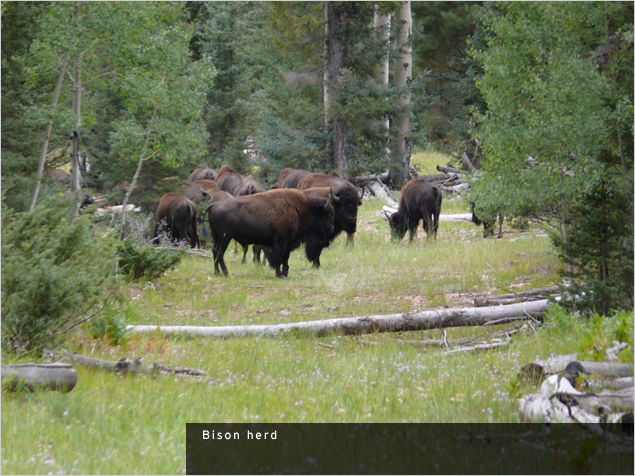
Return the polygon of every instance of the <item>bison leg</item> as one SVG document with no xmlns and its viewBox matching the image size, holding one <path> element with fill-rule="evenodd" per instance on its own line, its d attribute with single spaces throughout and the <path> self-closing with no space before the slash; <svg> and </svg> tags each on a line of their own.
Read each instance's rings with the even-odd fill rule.
<svg viewBox="0 0 635 476">
<path fill-rule="evenodd" d="M 417 230 L 419 221 L 417 218 L 417 220 L 410 218 L 408 218 L 409 242 L 410 241 L 411 242 L 414 238 L 416 235 Z"/>
<path fill-rule="evenodd" d="M 352 233 L 347 233 L 347 244 L 354 246 L 354 237 L 355 233 L 354 232 Z"/>
<path fill-rule="evenodd" d="M 221 269 L 223 273 L 226 277 L 228 275 L 228 271 L 224 261 L 224 255 L 231 240 L 223 236 L 221 239 L 214 243 L 213 252 L 214 258 L 215 274 L 220 274 Z"/>
<path fill-rule="evenodd" d="M 250 245 L 242 245 L 243 251 L 242 265 L 246 263 L 246 257 L 248 252 L 249 246 Z"/>
</svg>

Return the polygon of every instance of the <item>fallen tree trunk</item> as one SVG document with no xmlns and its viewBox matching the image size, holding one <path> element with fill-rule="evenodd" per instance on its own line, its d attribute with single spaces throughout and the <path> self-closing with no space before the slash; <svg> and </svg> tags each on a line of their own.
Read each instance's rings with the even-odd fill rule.
<svg viewBox="0 0 635 476">
<path fill-rule="evenodd" d="M 532 298 L 541 299 L 559 291 L 559 287 L 550 287 L 548 288 L 539 288 L 520 292 L 498 295 L 482 296 L 474 298 L 474 305 L 478 307 L 486 305 L 493 305 L 508 304 L 525 300 L 531 300 Z M 465 214 L 469 215 L 471 221 L 471 214 Z"/>
<path fill-rule="evenodd" d="M 609 378 L 615 378 L 632 377 L 634 372 L 634 368 L 633 364 L 609 362 L 585 362 L 573 361 L 568 364 L 565 369 L 565 372 L 576 379 L 581 374 L 595 374 Z"/>
<path fill-rule="evenodd" d="M 600 411 L 625 412 L 634 410 L 634 388 L 630 387 L 622 390 L 611 392 L 604 391 L 599 394 L 584 394 L 578 395 L 566 393 L 561 394 L 557 394 L 558 399 L 569 406 L 576 405 L 590 413 L 599 413 Z"/>
<path fill-rule="evenodd" d="M 450 167 L 438 165 L 436 167 L 437 170 L 446 174 L 454 174 L 461 175 L 465 173 L 464 171 Z"/>
<path fill-rule="evenodd" d="M 544 300 L 496 307 L 448 309 L 410 313 L 343 318 L 270 325 L 222 326 L 217 327 L 195 326 L 165 326 L 147 325 L 127 326 L 130 331 L 138 334 L 161 331 L 167 334 L 184 334 L 223 338 L 227 337 L 266 336 L 271 337 L 296 332 L 319 336 L 335 333 L 354 335 L 378 332 L 392 332 L 415 331 L 453 327 L 478 326 L 493 322 L 503 324 L 527 319 L 531 316 L 538 316 L 550 306 L 549 300 Z"/>
<path fill-rule="evenodd" d="M 1 377 L 3 387 L 13 390 L 19 389 L 22 384 L 28 390 L 33 391 L 38 388 L 60 391 L 65 392 L 69 392 L 76 386 L 77 380 L 77 374 L 70 364 L 60 363 L 55 363 L 51 364 L 33 364 L 5 365 L 1 366 Z"/>
<path fill-rule="evenodd" d="M 124 357 L 118 361 L 110 361 L 98 359 L 77 354 L 65 354 L 64 358 L 71 360 L 77 364 L 102 370 L 125 374 L 129 373 L 134 374 L 143 373 L 153 375 L 161 373 L 184 374 L 194 376 L 206 376 L 207 374 L 203 370 L 184 367 L 169 367 L 158 363 L 150 364 L 144 364 L 142 358 L 138 358 L 132 361 Z"/>
</svg>

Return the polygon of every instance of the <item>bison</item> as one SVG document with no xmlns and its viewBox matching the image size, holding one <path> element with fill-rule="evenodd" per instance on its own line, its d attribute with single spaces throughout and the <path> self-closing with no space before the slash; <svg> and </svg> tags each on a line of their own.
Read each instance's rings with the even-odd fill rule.
<svg viewBox="0 0 635 476">
<path fill-rule="evenodd" d="M 213 169 L 209 168 L 196 168 L 189 177 L 187 182 L 190 183 L 194 182 L 198 180 L 216 180 L 218 174 Z"/>
<path fill-rule="evenodd" d="M 230 165 L 224 164 L 218 172 L 216 182 L 219 189 L 234 195 L 235 190 L 241 185 L 244 177 L 233 169 Z"/>
<path fill-rule="evenodd" d="M 439 188 L 435 185 L 423 179 L 412 179 L 403 186 L 398 211 L 389 217 L 392 238 L 396 240 L 401 240 L 404 236 L 407 229 L 410 234 L 410 242 L 414 238 L 420 220 L 423 220 L 423 227 L 429 237 L 432 231 L 436 240 L 442 201 L 442 194 Z"/>
<path fill-rule="evenodd" d="M 319 257 L 320 252 L 329 242 L 329 237 L 333 230 L 333 215 L 332 196 L 327 199 L 291 189 L 267 191 L 259 194 L 235 197 L 213 202 L 205 211 L 209 216 L 209 223 L 214 245 L 213 250 L 216 274 L 229 275 L 224 260 L 224 255 L 230 241 L 234 239 L 243 246 L 250 244 L 261 245 L 269 248 L 267 258 L 271 267 L 275 269 L 277 278 L 288 278 L 290 253 L 304 243 L 306 256 L 312 262 Z"/>
<path fill-rule="evenodd" d="M 303 190 L 320 187 L 332 187 L 336 196 L 341 199 L 339 204 L 336 209 L 336 216 L 334 224 L 336 230 L 333 235 L 331 241 L 342 231 L 346 231 L 348 242 L 352 244 L 354 241 L 354 236 L 356 229 L 358 207 L 362 205 L 362 201 L 359 189 L 349 182 L 337 176 L 331 175 L 312 173 L 302 178 L 298 184 L 298 189 Z"/>
<path fill-rule="evenodd" d="M 234 191 L 233 196 L 240 196 L 251 195 L 256 193 L 260 193 L 265 191 L 263 186 L 258 182 L 250 175 L 243 178 L 241 183 Z"/>
<path fill-rule="evenodd" d="M 190 200 L 197 205 L 202 202 L 207 201 L 212 199 L 211 195 L 202 188 L 196 184 L 192 184 L 184 191 L 184 196 Z"/>
<path fill-rule="evenodd" d="M 196 207 L 192 201 L 185 197 L 174 193 L 167 193 L 161 199 L 155 214 L 155 228 L 153 236 L 153 244 L 159 244 L 159 231 L 170 231 L 172 241 L 187 239 L 193 248 L 199 245 L 199 239 L 197 230 L 196 211 Z"/>
<path fill-rule="evenodd" d="M 305 177 L 311 173 L 309 172 L 290 168 L 286 168 L 281 171 L 278 180 L 271 188 L 272 189 L 298 188 L 298 183 Z"/>
</svg>

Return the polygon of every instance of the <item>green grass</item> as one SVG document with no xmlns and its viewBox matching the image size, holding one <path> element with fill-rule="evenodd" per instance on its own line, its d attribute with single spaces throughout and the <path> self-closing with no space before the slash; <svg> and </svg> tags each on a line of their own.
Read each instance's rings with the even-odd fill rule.
<svg viewBox="0 0 635 476">
<path fill-rule="evenodd" d="M 118 376 L 78 367 L 78 385 L 71 393 L 41 392 L 20 395 L 2 393 L 2 473 L 122 473 L 170 474 L 185 473 L 185 423 L 197 422 L 518 422 L 516 383 L 518 369 L 536 357 L 575 351 L 576 340 L 544 329 L 516 334 L 510 347 L 500 351 L 447 355 L 437 348 L 414 346 L 403 342 L 443 337 L 440 330 L 363 336 L 364 343 L 347 336 L 335 335 L 319 338 L 296 334 L 278 338 L 209 339 L 186 337 L 166 337 L 158 333 L 132 337 L 124 347 L 113 347 L 103 340 L 92 341 L 81 333 L 69 340 L 68 349 L 110 360 L 143 356 L 146 362 L 201 368 L 209 374 L 207 378 L 163 376 Z M 129 286 L 129 312 L 135 324 L 182 325 L 231 325 L 264 324 L 469 306 L 476 295 L 548 286 L 557 282 L 558 262 L 547 237 L 537 227 L 522 233 L 507 229 L 503 240 L 483 239 L 482 229 L 470 223 L 441 223 L 437 241 L 427 240 L 421 230 L 414 242 L 391 243 L 388 223 L 377 215 L 384 203 L 366 200 L 360 211 L 354 248 L 341 236 L 322 254 L 322 269 L 312 269 L 300 249 L 291 255 L 289 279 L 279 281 L 269 267 L 240 263 L 242 253 L 227 252 L 228 277 L 214 276 L 212 259 L 192 255 L 154 282 Z M 500 326 L 447 329 L 447 339 L 492 335 Z"/>
</svg>

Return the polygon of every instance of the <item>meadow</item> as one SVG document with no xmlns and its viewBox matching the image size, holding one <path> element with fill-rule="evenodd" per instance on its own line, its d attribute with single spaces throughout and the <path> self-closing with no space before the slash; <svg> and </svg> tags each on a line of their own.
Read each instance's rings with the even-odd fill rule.
<svg viewBox="0 0 635 476">
<path fill-rule="evenodd" d="M 415 345 L 419 341 L 479 336 L 485 339 L 514 325 L 369 335 L 357 338 L 338 334 L 320 338 L 298 334 L 275 338 L 210 339 L 189 337 L 166 337 L 159 332 L 147 335 L 132 335 L 124 345 L 114 346 L 106 339 L 92 340 L 81 332 L 67 343 L 69 350 L 109 360 L 143 357 L 146 362 L 199 368 L 208 372 L 205 378 L 169 376 L 122 376 L 78 367 L 78 385 L 69 393 L 2 394 L 2 469 L 4 474 L 86 473 L 153 474 L 185 474 L 185 424 L 199 422 L 288 422 L 518 422 L 518 369 L 538 356 L 576 351 L 576 342 L 545 327 L 534 330 L 528 327 L 515 334 L 509 347 L 485 352 L 448 354 L 441 348 Z M 354 247 L 347 244 L 344 234 L 322 253 L 322 267 L 314 270 L 299 249 L 291 255 L 289 279 L 279 280 L 271 268 L 252 263 L 240 264 L 242 253 L 227 252 L 228 277 L 214 276 L 212 259 L 191 254 L 157 280 L 127 285 L 127 315 L 130 324 L 221 326 L 277 323 L 470 306 L 476 296 L 557 285 L 560 264 L 544 231 L 534 225 L 524 232 L 505 226 L 503 239 L 483 239 L 482 228 L 470 223 L 441 222 L 436 242 L 420 230 L 414 242 L 391 243 L 388 223 L 377 214 L 385 203 L 367 199 L 360 210 Z M 445 197 L 442 213 L 466 213 L 465 203 Z"/>
</svg>

